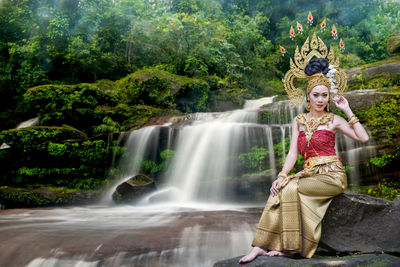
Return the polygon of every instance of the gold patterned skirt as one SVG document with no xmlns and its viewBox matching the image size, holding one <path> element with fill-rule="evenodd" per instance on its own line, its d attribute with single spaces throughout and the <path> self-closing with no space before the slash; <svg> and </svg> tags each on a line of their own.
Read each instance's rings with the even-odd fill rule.
<svg viewBox="0 0 400 267">
<path fill-rule="evenodd" d="M 321 235 L 321 223 L 326 211 L 334 196 L 343 193 L 347 187 L 347 177 L 343 166 L 336 156 L 321 156 L 308 159 L 304 165 L 304 170 L 286 178 L 281 184 L 279 194 L 275 196 L 270 195 L 258 225 L 252 245 L 260 247 L 266 250 L 274 250 L 294 253 L 298 253 L 307 258 L 311 258 L 317 248 Z"/>
</svg>

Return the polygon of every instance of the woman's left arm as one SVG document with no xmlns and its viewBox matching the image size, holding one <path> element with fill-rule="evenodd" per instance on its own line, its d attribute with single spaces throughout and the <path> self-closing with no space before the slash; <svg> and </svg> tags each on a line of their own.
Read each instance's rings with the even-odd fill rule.
<svg viewBox="0 0 400 267">
<path fill-rule="evenodd" d="M 364 143 L 368 141 L 369 139 L 368 133 L 367 133 L 365 129 L 360 122 L 356 122 L 352 127 L 345 119 L 339 116 L 335 116 L 336 123 L 336 128 L 342 132 L 346 135 L 353 139 Z M 348 100 L 341 96 L 340 95 L 338 100 L 334 102 L 337 108 L 344 112 L 348 118 L 351 118 L 354 114 L 349 106 Z"/>
</svg>

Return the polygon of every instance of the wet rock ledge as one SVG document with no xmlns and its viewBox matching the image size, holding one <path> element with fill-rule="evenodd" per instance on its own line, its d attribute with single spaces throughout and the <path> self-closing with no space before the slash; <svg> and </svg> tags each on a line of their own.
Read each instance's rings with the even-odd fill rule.
<svg viewBox="0 0 400 267">
<path fill-rule="evenodd" d="M 400 258 L 392 255 L 384 254 L 374 255 L 376 254 L 361 254 L 363 255 L 358 255 L 338 257 L 333 256 L 329 257 L 325 257 L 308 259 L 293 259 L 281 257 L 276 257 L 262 256 L 247 264 L 239 264 L 238 262 L 241 257 L 221 261 L 214 264 L 214 267 L 234 267 L 238 266 L 259 267 L 301 267 L 305 266 L 309 267 L 314 266 L 347 266 L 351 267 L 368 266 L 391 267 L 396 267 L 400 266 Z"/>
<path fill-rule="evenodd" d="M 259 257 L 254 261 L 244 266 L 257 266 L 261 267 L 274 266 L 394 266 L 400 266 L 400 195 L 395 201 L 390 201 L 361 194 L 345 193 L 334 198 L 326 213 L 322 223 L 322 233 L 319 251 L 324 253 L 316 253 L 312 259 L 296 258 L 292 259 L 280 257 L 271 257 L 265 256 Z M 238 262 L 241 256 L 236 258 L 225 260 L 215 263 L 214 267 L 231 266 L 241 266 Z"/>
</svg>

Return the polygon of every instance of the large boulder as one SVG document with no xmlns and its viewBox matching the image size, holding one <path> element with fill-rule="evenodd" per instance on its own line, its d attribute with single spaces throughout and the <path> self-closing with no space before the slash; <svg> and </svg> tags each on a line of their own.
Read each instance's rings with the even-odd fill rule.
<svg viewBox="0 0 400 267">
<path fill-rule="evenodd" d="M 262 256 L 245 266 L 362 266 L 366 266 L 373 263 L 379 266 L 400 266 L 400 257 L 395 256 L 400 254 L 400 196 L 394 201 L 390 201 L 361 194 L 346 193 L 335 197 L 329 207 L 322 222 L 322 236 L 319 244 L 321 248 L 329 250 L 322 254 L 334 255 L 363 254 L 357 255 L 338 257 L 337 256 L 331 257 L 323 256 L 318 249 L 315 256 L 311 259 L 292 259 L 281 257 L 274 257 Z M 213 267 L 241 266 L 238 262 L 241 256 L 235 258 L 219 261 Z M 394 255 L 381 254 L 382 253 L 389 253 Z"/>
<path fill-rule="evenodd" d="M 113 201 L 117 203 L 132 203 L 134 202 L 146 194 L 147 194 L 156 190 L 155 184 L 153 180 L 145 175 L 139 174 L 122 183 L 118 186 L 112 196 Z"/>
<path fill-rule="evenodd" d="M 349 84 L 355 83 L 356 82 L 360 79 L 358 75 L 362 75 L 362 78 L 366 80 L 371 79 L 375 77 L 378 77 L 378 75 L 384 75 L 387 77 L 398 75 L 400 74 L 400 63 L 398 62 L 393 62 L 391 63 L 385 64 L 377 66 L 369 67 L 364 69 L 358 68 L 353 68 L 346 70 L 346 73 L 348 78 L 347 80 Z"/>
<path fill-rule="evenodd" d="M 351 194 L 347 193 L 334 198 L 322 222 L 322 234 L 320 242 L 321 246 L 337 252 L 347 253 L 350 252 L 357 252 L 368 253 L 373 252 L 400 253 L 400 200 L 398 197 L 395 201 L 391 201 L 360 194 Z"/>
<path fill-rule="evenodd" d="M 384 254 L 380 255 L 370 254 L 364 255 L 357 255 L 341 257 L 332 256 L 328 257 L 321 257 L 309 259 L 293 259 L 282 257 L 276 257 L 262 256 L 247 264 L 239 264 L 238 262 L 241 257 L 220 261 L 214 264 L 214 267 L 238 267 L 242 266 L 251 267 L 281 267 L 291 266 L 289 267 L 312 266 L 318 267 L 325 266 L 333 266 L 350 267 L 369 266 L 392 267 L 400 266 L 400 257 Z"/>
</svg>

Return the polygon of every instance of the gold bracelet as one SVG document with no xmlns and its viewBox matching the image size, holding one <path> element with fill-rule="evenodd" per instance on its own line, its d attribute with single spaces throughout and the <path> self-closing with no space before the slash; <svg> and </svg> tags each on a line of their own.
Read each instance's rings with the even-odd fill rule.
<svg viewBox="0 0 400 267">
<path fill-rule="evenodd" d="M 355 115 L 353 115 L 348 122 L 351 127 L 353 127 L 354 124 L 360 121 L 359 120 Z"/>
<path fill-rule="evenodd" d="M 348 118 L 348 122 L 349 121 L 354 117 L 356 117 L 354 113 L 353 114 L 352 116 Z"/>
<path fill-rule="evenodd" d="M 285 174 L 285 173 L 281 171 L 280 173 L 279 171 L 278 178 L 280 177 L 285 178 L 287 178 L 287 174 Z"/>
</svg>

